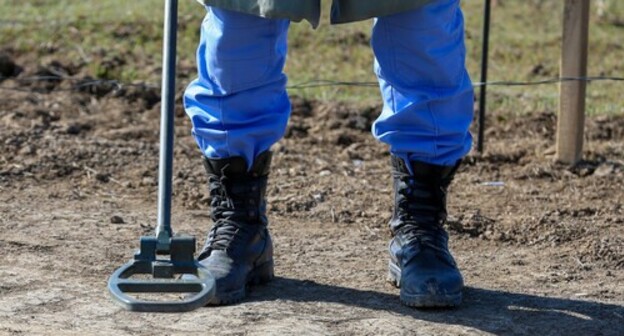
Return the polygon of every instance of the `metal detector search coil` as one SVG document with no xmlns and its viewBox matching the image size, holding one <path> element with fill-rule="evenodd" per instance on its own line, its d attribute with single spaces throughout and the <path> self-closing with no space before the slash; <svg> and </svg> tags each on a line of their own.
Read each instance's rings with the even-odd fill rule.
<svg viewBox="0 0 624 336">
<path fill-rule="evenodd" d="M 143 312 L 181 312 L 190 311 L 204 306 L 214 297 L 215 289 L 215 281 L 213 276 L 200 264 L 194 259 L 195 241 L 194 237 L 172 237 L 171 241 L 170 259 L 159 259 L 157 251 L 158 239 L 154 237 L 141 237 L 141 249 L 130 262 L 116 270 L 109 279 L 108 288 L 111 293 L 123 307 L 130 311 Z M 187 293 L 185 299 L 178 301 L 156 301 L 138 300 L 127 293 Z M 132 279 L 131 277 L 140 274 L 153 275 L 153 280 Z M 191 274 L 195 277 L 174 278 L 181 274 Z"/>
</svg>

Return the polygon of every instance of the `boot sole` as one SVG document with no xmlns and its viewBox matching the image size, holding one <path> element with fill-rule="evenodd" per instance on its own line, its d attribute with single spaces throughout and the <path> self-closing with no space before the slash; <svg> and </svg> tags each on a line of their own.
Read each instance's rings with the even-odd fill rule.
<svg viewBox="0 0 624 336">
<path fill-rule="evenodd" d="M 219 292 L 217 287 L 217 292 L 215 296 L 207 305 L 211 306 L 227 305 L 241 302 L 247 295 L 248 287 L 252 286 L 265 284 L 274 279 L 274 261 L 270 261 L 258 266 L 251 271 L 247 277 L 245 285 L 241 288 L 225 292 Z"/>
<path fill-rule="evenodd" d="M 461 291 L 456 293 L 444 294 L 409 294 L 404 292 L 403 288 L 401 288 L 401 275 L 402 271 L 400 267 L 391 261 L 389 264 L 389 276 L 388 280 L 396 287 L 401 289 L 400 294 L 400 299 L 401 303 L 407 306 L 417 308 L 443 308 L 456 307 L 461 304 L 463 296 Z"/>
</svg>

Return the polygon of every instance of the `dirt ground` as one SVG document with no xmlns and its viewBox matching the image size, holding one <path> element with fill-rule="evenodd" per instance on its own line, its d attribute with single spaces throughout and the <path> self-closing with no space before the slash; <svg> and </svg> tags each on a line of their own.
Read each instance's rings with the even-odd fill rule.
<svg viewBox="0 0 624 336">
<path fill-rule="evenodd" d="M 27 55 L 2 60 L 3 76 L 20 76 L 0 82 L 0 228 L 0 334 L 50 334 L 173 335 L 178 334 L 265 335 L 624 335 L 624 116 L 604 116 L 588 118 L 585 161 L 573 169 L 553 163 L 555 119 L 554 111 L 538 111 L 526 117 L 500 111 L 488 117 L 487 153 L 468 157 L 451 190 L 450 205 L 451 246 L 467 281 L 464 305 L 454 310 L 416 310 L 399 305 L 397 290 L 386 281 L 388 222 L 391 209 L 389 158 L 385 147 L 374 141 L 368 129 L 381 107 L 357 108 L 337 103 L 322 103 L 293 97 L 294 111 L 286 138 L 277 145 L 269 193 L 271 226 L 275 241 L 277 279 L 268 285 L 255 288 L 242 304 L 173 315 L 128 313 L 111 301 L 106 286 L 108 276 L 131 257 L 141 235 L 151 233 L 156 215 L 159 107 L 158 90 L 134 85 L 114 91 L 112 86 L 94 85 L 71 91 L 76 82 L 64 80 L 27 81 L 28 75 L 65 74 L 80 78 L 82 70 L 57 61 L 37 68 Z M 178 232 L 196 235 L 200 244 L 209 226 L 207 184 L 187 119 L 180 107 L 177 112 L 173 224 Z M 2 90 L 11 86 L 24 92 Z"/>
</svg>

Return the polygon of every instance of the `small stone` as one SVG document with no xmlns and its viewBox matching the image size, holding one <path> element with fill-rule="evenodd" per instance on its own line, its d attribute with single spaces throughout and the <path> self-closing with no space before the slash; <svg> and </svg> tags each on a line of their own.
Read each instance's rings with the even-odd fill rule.
<svg viewBox="0 0 624 336">
<path fill-rule="evenodd" d="M 19 154 L 28 156 L 36 154 L 37 150 L 35 146 L 31 145 L 28 145 L 24 147 L 19 151 Z"/>
<path fill-rule="evenodd" d="M 505 182 L 501 181 L 489 181 L 481 183 L 482 186 L 491 187 L 503 187 L 505 186 Z"/>
<path fill-rule="evenodd" d="M 15 63 L 8 55 L 4 54 L 0 54 L 0 76 L 3 77 L 10 77 L 15 76 L 21 72 L 21 68 L 15 64 Z"/>
<path fill-rule="evenodd" d="M 70 135 L 77 135 L 81 133 L 82 129 L 83 128 L 79 126 L 81 125 L 77 125 L 73 124 L 75 125 L 69 125 L 66 129 L 66 133 Z"/>
<path fill-rule="evenodd" d="M 115 215 L 116 216 L 112 216 L 110 220 L 112 224 L 125 224 L 125 222 L 123 218 L 119 216 Z"/>
<path fill-rule="evenodd" d="M 96 180 L 103 183 L 108 183 L 110 180 L 110 175 L 108 174 L 101 173 L 97 173 L 95 176 Z"/>
<path fill-rule="evenodd" d="M 141 186 L 151 186 L 155 185 L 154 179 L 150 177 L 144 177 L 141 181 Z"/>
<path fill-rule="evenodd" d="M 317 193 L 313 195 L 314 200 L 318 203 L 321 203 L 325 201 L 325 197 L 324 193 Z"/>
<path fill-rule="evenodd" d="M 318 174 L 322 177 L 331 175 L 331 171 L 327 170 L 324 170 L 322 171 Z"/>
<path fill-rule="evenodd" d="M 594 176 L 601 177 L 605 177 L 614 174 L 616 169 L 614 165 L 608 164 L 601 164 L 594 172 Z"/>
</svg>

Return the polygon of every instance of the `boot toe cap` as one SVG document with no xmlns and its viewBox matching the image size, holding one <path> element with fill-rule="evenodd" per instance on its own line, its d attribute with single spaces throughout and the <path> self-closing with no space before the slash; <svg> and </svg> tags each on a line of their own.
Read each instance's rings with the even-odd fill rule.
<svg viewBox="0 0 624 336">
<path fill-rule="evenodd" d="M 424 308 L 447 307 L 454 307 L 460 305 L 462 299 L 463 279 L 458 271 L 454 272 L 407 274 L 401 280 L 401 286 L 400 298 L 403 304 L 413 307 Z"/>
<path fill-rule="evenodd" d="M 463 288 L 463 280 L 459 272 L 445 272 L 441 273 L 405 274 L 402 279 L 401 287 L 404 292 L 415 295 L 430 295 L 434 296 L 443 295 L 450 295 L 460 293 Z"/>
<path fill-rule="evenodd" d="M 209 270 L 216 280 L 217 290 L 220 292 L 228 291 L 241 288 L 245 285 L 246 274 L 248 273 L 244 265 L 236 265 L 233 259 L 224 252 L 222 251 L 213 251 L 209 257 L 201 261 L 200 263 Z"/>
</svg>

